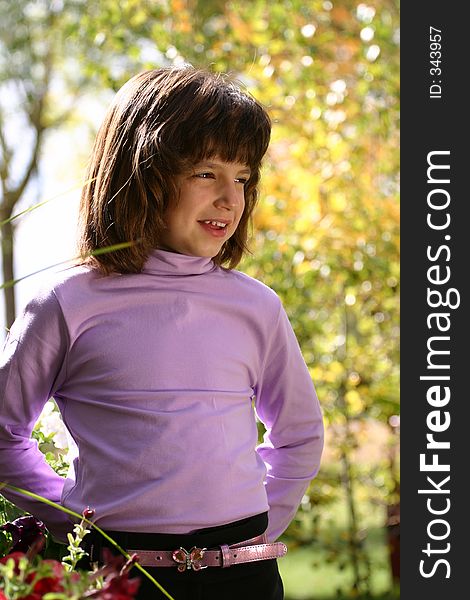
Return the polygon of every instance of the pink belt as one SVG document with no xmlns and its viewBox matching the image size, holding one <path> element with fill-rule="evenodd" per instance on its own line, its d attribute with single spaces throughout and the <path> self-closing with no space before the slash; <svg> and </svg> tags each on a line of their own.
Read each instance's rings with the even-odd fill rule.
<svg viewBox="0 0 470 600">
<path fill-rule="evenodd" d="M 281 542 L 267 543 L 266 533 L 246 541 L 231 545 L 221 545 L 218 549 L 210 550 L 194 547 L 189 551 L 181 547 L 173 551 L 147 550 L 140 550 L 130 549 L 126 551 L 131 555 L 138 554 L 138 563 L 145 567 L 177 567 L 179 572 L 183 572 L 187 569 L 197 571 L 210 567 L 219 567 L 226 568 L 236 564 L 245 563 L 282 557 L 287 553 L 287 546 Z"/>
</svg>

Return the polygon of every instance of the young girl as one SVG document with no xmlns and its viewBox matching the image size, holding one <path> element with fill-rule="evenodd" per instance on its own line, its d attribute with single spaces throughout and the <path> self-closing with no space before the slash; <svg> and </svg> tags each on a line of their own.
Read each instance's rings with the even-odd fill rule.
<svg viewBox="0 0 470 600">
<path fill-rule="evenodd" d="M 83 263 L 65 271 L 27 306 L 10 331 L 0 366 L 0 480 L 38 493 L 79 513 L 88 505 L 95 510 L 95 522 L 127 550 L 139 553 L 141 562 L 176 599 L 279 600 L 284 596 L 275 558 L 285 554 L 284 544 L 274 543 L 292 519 L 310 480 L 317 474 L 322 450 L 323 428 L 319 404 L 299 346 L 277 294 L 263 284 L 234 269 L 246 248 L 247 231 L 257 198 L 261 162 L 270 141 L 270 119 L 261 105 L 226 77 L 188 67 L 151 70 L 135 76 L 118 91 L 96 139 L 81 202 L 80 241 Z M 67 479 L 60 478 L 49 467 L 29 435 L 45 403 L 53 396 L 79 451 Z M 5 496 L 43 521 L 56 537 L 64 541 L 73 524 L 64 513 L 3 489 Z M 92 560 L 99 559 L 103 539 L 93 533 L 86 537 Z M 143 579 L 139 598 L 163 598 L 157 588 Z M 257 416 L 267 429 L 263 443 L 257 446 Z"/>
</svg>

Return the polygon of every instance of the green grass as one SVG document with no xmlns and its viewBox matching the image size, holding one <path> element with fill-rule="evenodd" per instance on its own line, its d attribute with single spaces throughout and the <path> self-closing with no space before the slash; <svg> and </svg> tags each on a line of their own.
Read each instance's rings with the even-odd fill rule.
<svg viewBox="0 0 470 600">
<path fill-rule="evenodd" d="M 355 595 L 352 589 L 354 579 L 352 565 L 347 559 L 346 545 L 344 539 L 347 528 L 347 518 L 344 503 L 336 503 L 330 507 L 323 507 L 321 523 L 317 538 L 312 537 L 315 541 L 310 544 L 298 546 L 286 539 L 289 549 L 287 555 L 278 561 L 285 588 L 286 600 L 344 600 L 348 599 L 361 600 L 371 599 L 390 600 L 398 600 L 399 591 L 392 591 L 392 584 L 384 523 L 383 509 L 368 503 L 362 505 L 363 515 L 361 522 L 365 535 L 363 547 L 369 561 L 370 575 L 368 585 L 368 595 Z M 339 549 L 334 558 L 326 547 Z"/>
<path fill-rule="evenodd" d="M 279 568 L 283 579 L 286 596 L 286 600 L 321 600 L 353 597 L 349 593 L 353 579 L 352 571 L 350 567 L 340 570 L 337 564 L 324 562 L 311 548 L 298 548 L 289 551 L 285 558 L 279 559 Z M 372 561 L 371 578 L 370 584 L 372 597 L 389 598 L 395 598 L 399 596 L 388 595 L 391 585 L 389 570 L 383 550 L 377 548 L 378 553 Z"/>
</svg>

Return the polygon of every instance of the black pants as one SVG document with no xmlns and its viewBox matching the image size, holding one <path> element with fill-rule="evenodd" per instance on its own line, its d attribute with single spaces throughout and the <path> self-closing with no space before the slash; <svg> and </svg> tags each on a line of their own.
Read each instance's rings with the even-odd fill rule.
<svg viewBox="0 0 470 600">
<path fill-rule="evenodd" d="M 197 572 L 190 570 L 181 573 L 175 568 L 145 568 L 156 579 L 175 600 L 284 600 L 283 587 L 278 570 L 276 559 L 236 565 L 226 568 L 211 567 Z M 182 547 L 188 550 L 194 547 L 211 549 L 223 544 L 231 545 L 251 538 L 264 533 L 267 527 L 267 513 L 218 527 L 203 529 L 186 535 L 134 533 L 106 531 L 123 549 L 160 550 L 172 550 Z M 141 582 L 137 599 L 142 600 L 162 600 L 166 598 L 147 577 L 134 568 L 130 573 L 131 577 L 141 577 Z M 96 532 L 92 532 L 84 538 L 85 549 L 92 554 L 91 560 L 96 561 L 100 555 L 100 549 L 109 543 Z"/>
</svg>

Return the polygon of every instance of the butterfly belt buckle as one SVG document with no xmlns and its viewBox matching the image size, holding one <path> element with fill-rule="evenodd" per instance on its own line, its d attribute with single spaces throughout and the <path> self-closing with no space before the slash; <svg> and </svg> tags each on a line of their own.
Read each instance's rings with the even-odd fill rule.
<svg viewBox="0 0 470 600">
<path fill-rule="evenodd" d="M 202 548 L 193 547 L 189 552 L 181 547 L 180 548 L 172 552 L 172 558 L 178 565 L 178 571 L 183 573 L 187 569 L 197 571 L 207 568 L 207 565 L 203 567 L 200 563 L 204 555 L 206 548 Z"/>
</svg>

